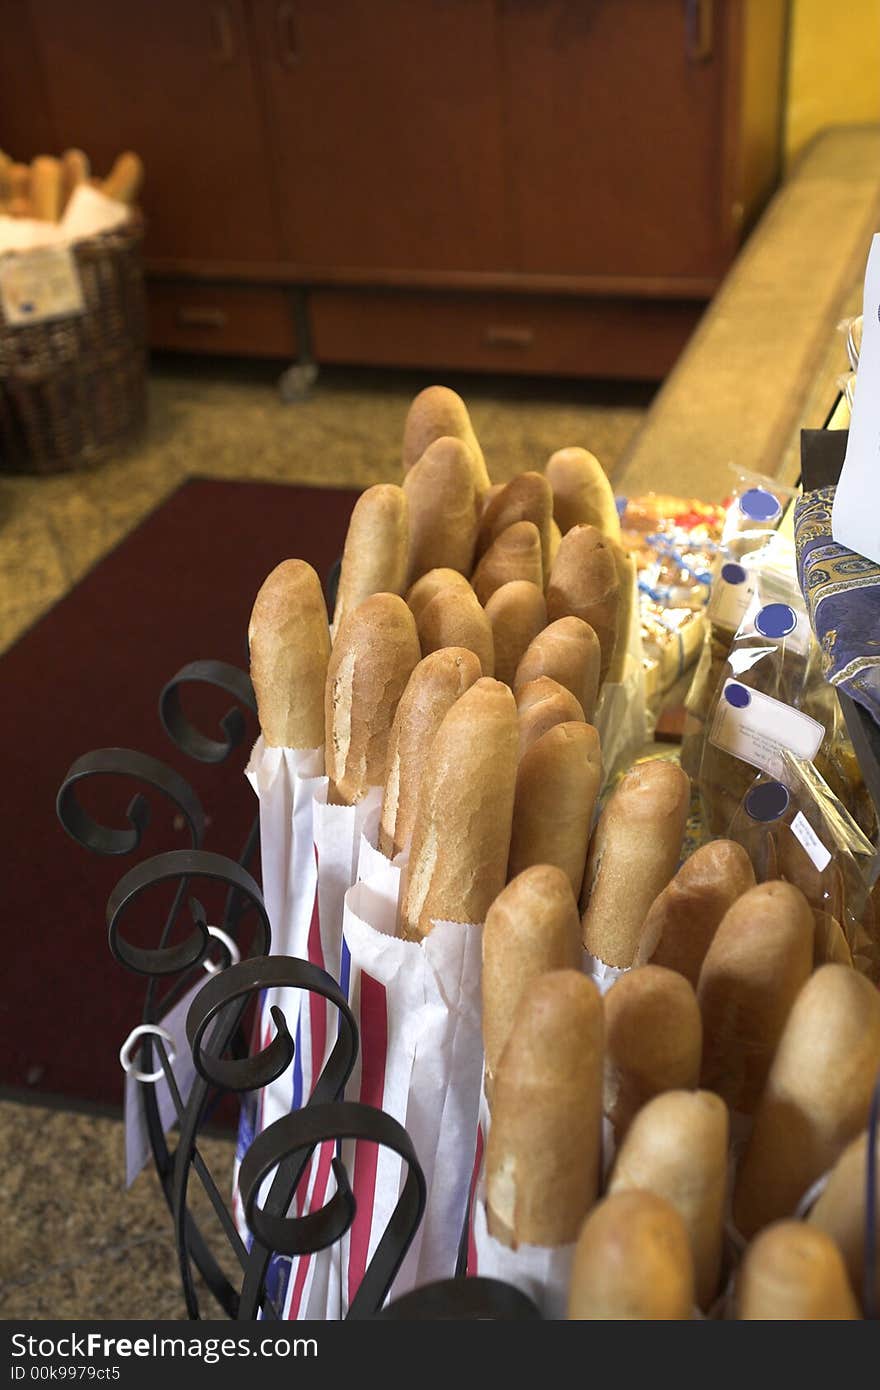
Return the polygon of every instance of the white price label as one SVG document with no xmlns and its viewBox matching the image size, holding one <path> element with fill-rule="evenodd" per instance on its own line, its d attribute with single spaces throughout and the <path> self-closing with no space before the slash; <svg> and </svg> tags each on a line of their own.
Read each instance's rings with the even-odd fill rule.
<svg viewBox="0 0 880 1390">
<path fill-rule="evenodd" d="M 45 247 L 26 252 L 14 253 L 0 259 L 0 300 L 7 325 L 15 327 L 62 317 L 69 317 L 84 313 L 84 303 L 79 273 L 71 249 L 66 247 Z"/>
<path fill-rule="evenodd" d="M 706 610 L 709 620 L 717 626 L 736 632 L 747 610 L 754 591 L 754 577 L 741 565 L 734 562 L 725 562 L 713 580 L 710 600 Z"/>
<path fill-rule="evenodd" d="M 714 717 L 710 734 L 710 743 L 775 777 L 780 771 L 780 749 L 784 748 L 803 761 L 812 761 L 819 749 L 825 732 L 822 724 L 790 706 L 729 678 L 725 683 Z"/>
<path fill-rule="evenodd" d="M 800 811 L 791 822 L 791 829 L 811 860 L 817 870 L 821 873 L 826 868 L 832 857 L 830 852 L 820 840 L 804 815 Z"/>
</svg>

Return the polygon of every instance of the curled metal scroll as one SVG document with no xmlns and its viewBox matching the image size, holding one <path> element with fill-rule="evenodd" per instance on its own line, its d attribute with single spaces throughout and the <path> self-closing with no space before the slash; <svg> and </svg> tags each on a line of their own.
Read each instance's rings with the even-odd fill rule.
<svg viewBox="0 0 880 1390">
<path fill-rule="evenodd" d="M 159 715 L 166 732 L 179 749 L 192 758 L 203 763 L 221 763 L 242 742 L 246 729 L 246 721 L 240 707 L 231 707 L 218 723 L 225 737 L 221 740 L 208 737 L 192 724 L 183 712 L 180 695 L 181 688 L 187 684 L 206 684 L 232 695 L 239 705 L 256 714 L 257 710 L 255 694 L 249 676 L 237 667 L 215 660 L 201 660 L 187 664 L 168 681 L 161 693 L 159 701 Z"/>
<path fill-rule="evenodd" d="M 183 816 L 189 828 L 192 846 L 196 849 L 203 842 L 205 818 L 201 803 L 192 788 L 179 774 L 159 760 L 133 750 L 118 748 L 105 748 L 80 757 L 69 768 L 56 797 L 56 814 L 67 833 L 85 847 L 102 855 L 124 855 L 138 849 L 150 818 L 150 805 L 143 793 L 136 793 L 125 812 L 130 828 L 121 829 L 105 826 L 94 820 L 79 803 L 77 789 L 79 782 L 94 776 L 127 776 L 144 783 L 170 800 Z"/>
</svg>

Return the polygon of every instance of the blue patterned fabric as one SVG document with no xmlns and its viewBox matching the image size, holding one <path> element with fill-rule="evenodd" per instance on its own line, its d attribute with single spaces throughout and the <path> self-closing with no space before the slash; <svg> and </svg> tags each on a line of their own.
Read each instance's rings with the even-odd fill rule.
<svg viewBox="0 0 880 1390">
<path fill-rule="evenodd" d="M 880 723 L 880 566 L 832 541 L 831 512 L 835 489 L 833 485 L 806 493 L 796 502 L 794 517 L 795 542 L 799 580 L 814 632 L 822 652 L 825 676 L 831 684 L 844 690 Z"/>
</svg>

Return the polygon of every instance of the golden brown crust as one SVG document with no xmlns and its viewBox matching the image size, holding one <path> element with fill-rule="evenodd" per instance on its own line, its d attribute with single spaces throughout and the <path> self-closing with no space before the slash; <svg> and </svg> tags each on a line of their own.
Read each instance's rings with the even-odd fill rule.
<svg viewBox="0 0 880 1390">
<path fill-rule="evenodd" d="M 540 538 L 537 527 L 532 522 L 522 521 L 507 527 L 492 544 L 481 559 L 474 572 L 471 583 L 480 602 L 485 606 L 492 594 L 503 585 L 514 580 L 522 580 L 534 583 L 543 593 L 543 576 Z"/>
<path fill-rule="evenodd" d="M 544 471 L 553 491 L 554 503 L 554 515 L 563 536 L 576 525 L 591 524 L 613 540 L 620 541 L 620 524 L 612 488 L 601 465 L 594 455 L 579 447 L 570 447 L 559 450 L 550 457 Z"/>
<path fill-rule="evenodd" d="M 434 441 L 404 477 L 403 490 L 407 498 L 409 519 L 409 545 L 406 582 L 410 585 L 432 569 L 447 568 L 469 576 L 472 567 L 477 531 L 477 501 L 469 450 L 460 439 L 444 437 Z"/>
<path fill-rule="evenodd" d="M 553 516 L 553 495 L 550 485 L 542 474 L 535 472 L 526 472 L 517 476 L 502 488 L 490 502 L 483 513 L 477 544 L 477 555 L 481 556 L 508 527 L 520 521 L 529 521 L 535 524 L 539 533 L 542 557 L 542 583 L 546 584 L 550 571 L 552 542 L 551 527 Z"/>
<path fill-rule="evenodd" d="M 623 683 L 626 673 L 630 628 L 634 608 L 637 602 L 637 591 L 636 587 L 637 573 L 634 558 L 620 546 L 612 543 L 612 548 L 618 580 L 618 599 L 617 632 L 614 650 L 607 676 L 609 683 Z"/>
<path fill-rule="evenodd" d="M 548 617 L 551 623 L 562 617 L 576 616 L 588 623 L 596 633 L 601 651 L 599 680 L 601 686 L 610 668 L 617 641 L 620 599 L 618 574 L 612 544 L 596 527 L 581 524 L 570 530 L 563 538 L 551 572 L 547 593 Z"/>
<path fill-rule="evenodd" d="M 572 693 L 548 677 L 542 677 L 520 688 L 516 697 L 519 737 L 520 758 L 542 737 L 552 728 L 562 723 L 583 721 L 583 711 Z"/>
<path fill-rule="evenodd" d="M 407 501 L 403 489 L 393 484 L 379 484 L 367 489 L 358 499 L 351 514 L 344 547 L 332 627 L 334 637 L 344 616 L 373 594 L 378 593 L 402 594 L 405 583 L 408 547 Z"/>
<path fill-rule="evenodd" d="M 452 589 L 460 593 L 473 593 L 469 581 L 460 573 L 446 567 L 440 567 L 427 572 L 406 591 L 406 601 L 418 623 L 424 609 L 433 597 L 442 590 Z"/>
<path fill-rule="evenodd" d="M 491 595 L 485 606 L 485 611 L 492 628 L 495 664 L 495 677 L 512 686 L 519 663 L 530 643 L 546 625 L 546 605 L 543 594 L 533 583 L 521 580 L 514 580 L 502 586 Z"/>
<path fill-rule="evenodd" d="M 62 172 L 59 160 L 51 156 L 38 156 L 32 160 L 31 169 L 30 192 L 32 207 L 32 215 L 36 218 L 56 223 L 61 216 L 62 198 Z"/>
<path fill-rule="evenodd" d="M 809 1213 L 808 1221 L 831 1237 L 841 1251 L 852 1287 L 860 1295 L 864 1285 L 867 1220 L 866 1201 L 867 1181 L 868 1134 L 866 1129 L 847 1146 L 834 1165 L 824 1190 Z M 875 1206 L 875 1248 L 880 1248 L 880 1203 Z M 880 1146 L 874 1154 L 876 1190 L 880 1190 Z"/>
<path fill-rule="evenodd" d="M 480 662 L 483 675 L 489 677 L 494 676 L 494 640 L 490 621 L 471 588 L 460 590 L 444 585 L 421 610 L 417 624 L 422 656 L 446 647 L 463 647 L 475 654 Z"/>
<path fill-rule="evenodd" d="M 690 1320 L 694 1301 L 694 1272 L 688 1234 L 681 1217 L 672 1205 L 649 1191 L 623 1191 L 607 1197 L 594 1208 L 580 1233 L 573 1261 L 567 1318 L 573 1320 Z"/>
<path fill-rule="evenodd" d="M 101 185 L 101 191 L 107 196 L 129 205 L 134 204 L 142 186 L 144 178 L 144 168 L 140 157 L 131 150 L 118 155 L 109 174 Z"/>
<path fill-rule="evenodd" d="M 314 570 L 304 561 L 292 559 L 277 566 L 264 581 L 255 600 L 249 623 L 250 673 L 257 701 L 261 729 L 267 745 L 304 749 L 320 747 L 324 740 L 324 691 L 330 651 L 330 638 L 326 608 L 320 581 Z"/>
<path fill-rule="evenodd" d="M 509 867 L 510 878 L 535 864 L 554 864 L 564 871 L 576 896 L 580 894 L 594 810 L 602 778 L 602 759 L 598 734 L 592 726 L 580 721 L 566 721 L 553 726 L 530 746 L 521 758 L 518 768 Z"/>
<path fill-rule="evenodd" d="M 598 639 L 593 629 L 580 618 L 571 616 L 554 621 L 535 637 L 521 659 L 514 678 L 514 691 L 517 695 L 524 686 L 542 677 L 549 677 L 570 691 L 578 701 L 588 722 L 592 721 L 598 692 L 601 652 Z"/>
<path fill-rule="evenodd" d="M 408 471 L 422 456 L 433 441 L 442 437 L 451 436 L 461 439 L 469 449 L 475 489 L 481 497 L 491 485 L 482 451 L 472 426 L 464 401 L 451 389 L 441 386 L 430 386 L 419 393 L 410 404 L 405 423 L 402 454 L 404 472 Z"/>
<path fill-rule="evenodd" d="M 749 1244 L 737 1275 L 736 1292 L 737 1317 L 742 1320 L 852 1320 L 860 1317 L 840 1252 L 831 1237 L 801 1221 L 780 1221 L 768 1227 Z"/>
<path fill-rule="evenodd" d="M 658 966 L 646 966 L 626 972 L 616 981 L 605 997 L 606 1035 L 604 1110 L 612 1124 L 619 1144 L 637 1112 L 655 1096 L 665 1091 L 691 1090 L 699 1084 L 703 1024 L 693 987 L 678 973 Z"/>
<path fill-rule="evenodd" d="M 678 971 L 696 987 L 705 954 L 725 913 L 742 894 L 755 885 L 754 872 L 747 853 L 742 846 L 731 840 L 720 839 L 701 846 L 684 863 L 667 887 L 661 891 L 648 912 L 636 964 L 654 963 Z"/>
</svg>

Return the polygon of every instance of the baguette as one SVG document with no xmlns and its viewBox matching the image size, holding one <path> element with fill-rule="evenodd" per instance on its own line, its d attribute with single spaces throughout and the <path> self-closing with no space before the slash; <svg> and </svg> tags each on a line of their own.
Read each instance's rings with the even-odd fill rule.
<svg viewBox="0 0 880 1390">
<path fill-rule="evenodd" d="M 619 620 L 620 590 L 614 551 L 611 543 L 593 526 L 580 525 L 573 528 L 563 538 L 552 569 L 547 591 L 548 617 L 551 623 L 563 617 L 576 616 L 588 623 L 596 633 L 600 648 L 599 686 L 608 674 L 616 646 Z"/>
<path fill-rule="evenodd" d="M 401 885 L 401 935 L 412 940 L 424 939 L 438 919 L 481 924 L 504 883 L 509 853 L 517 758 L 516 706 L 508 686 L 482 677 L 456 701 L 441 723 L 430 749 L 424 769 L 409 858 Z"/>
<path fill-rule="evenodd" d="M 320 581 L 312 567 L 302 560 L 290 559 L 277 566 L 265 580 L 256 597 L 249 622 L 250 673 L 257 701 L 259 722 L 267 746 L 308 749 L 320 747 L 324 739 L 324 693 L 330 650 L 330 640 L 326 608 Z"/>
<path fill-rule="evenodd" d="M 620 546 L 613 543 L 612 548 L 617 574 L 619 598 L 616 641 L 607 676 L 609 683 L 620 684 L 625 680 L 630 632 L 634 608 L 637 602 L 637 570 L 633 557 Z"/>
<path fill-rule="evenodd" d="M 578 970 L 558 970 L 541 975 L 521 997 L 495 1077 L 492 1119 L 486 1150 L 486 1198 L 488 1233 L 502 1244 L 514 1249 L 523 1244 L 553 1248 L 572 1243 L 597 1195 L 601 1160 L 601 1099 L 602 1001 L 595 984 Z"/>
<path fill-rule="evenodd" d="M 62 212 L 66 207 L 71 197 L 78 185 L 89 182 L 91 172 L 89 159 L 83 151 L 74 148 L 64 151 L 61 160 L 62 190 Z"/>
<path fill-rule="evenodd" d="M 701 968 L 697 991 L 703 1021 L 704 1043 L 701 1085 L 720 1094 L 732 1110 L 751 1115 L 757 1104 L 785 1024 L 800 991 L 812 972 L 814 925 L 809 906 L 797 887 L 781 881 L 770 881 L 747 890 L 728 910 L 714 935 Z"/>
<path fill-rule="evenodd" d="M 576 525 L 587 524 L 595 527 L 612 540 L 620 541 L 620 523 L 611 485 L 601 465 L 594 455 L 579 446 L 559 450 L 550 457 L 544 471 L 553 491 L 555 519 L 563 536 Z"/>
<path fill-rule="evenodd" d="M 401 594 L 405 585 L 408 547 L 407 498 L 402 488 L 392 484 L 377 484 L 363 492 L 353 508 L 345 540 L 331 634 L 334 641 L 342 619 L 374 593 Z"/>
<path fill-rule="evenodd" d="M 13 163 L 9 167 L 7 176 L 10 191 L 8 207 L 8 215 L 16 217 L 30 217 L 34 216 L 31 195 L 31 169 L 27 164 Z"/>
<path fill-rule="evenodd" d="M 0 213 L 5 214 L 12 196 L 12 188 L 11 171 L 13 167 L 13 160 L 0 148 Z"/>
<path fill-rule="evenodd" d="M 495 664 L 495 677 L 512 686 L 519 663 L 530 643 L 546 625 L 546 605 L 543 594 L 534 584 L 523 580 L 515 580 L 503 585 L 492 594 L 484 608 L 492 629 Z"/>
<path fill-rule="evenodd" d="M 514 680 L 514 690 L 517 694 L 524 686 L 542 677 L 549 677 L 570 691 L 578 701 L 588 722 L 592 722 L 598 690 L 601 657 L 598 639 L 589 624 L 576 617 L 566 617 L 553 622 L 534 638 L 521 659 Z"/>
<path fill-rule="evenodd" d="M 32 217 L 55 223 L 60 219 L 62 204 L 62 177 L 60 161 L 55 157 L 43 155 L 33 159 L 31 166 L 30 192 L 32 207 Z"/>
<path fill-rule="evenodd" d="M 562 533 L 555 519 L 551 518 L 549 529 L 548 546 L 548 555 L 549 569 L 551 570 L 556 558 L 562 538 Z M 549 578 L 549 573 L 545 582 L 545 588 Z"/>
<path fill-rule="evenodd" d="M 418 624 L 422 612 L 433 597 L 442 590 L 451 588 L 461 593 L 473 593 L 469 582 L 460 572 L 444 567 L 431 570 L 425 574 L 407 590 L 406 600 Z"/>
<path fill-rule="evenodd" d="M 443 719 L 456 700 L 481 677 L 480 660 L 471 652 L 462 648 L 444 648 L 422 659 L 414 669 L 398 705 L 392 724 L 379 833 L 379 848 L 387 857 L 393 857 L 406 848 L 411 838 L 423 771 L 432 740 Z"/>
<path fill-rule="evenodd" d="M 520 759 L 541 738 L 552 728 L 563 723 L 584 722 L 583 711 L 574 696 L 555 681 L 547 677 L 543 677 L 521 688 L 516 698 Z"/>
<path fill-rule="evenodd" d="M 329 660 L 325 697 L 325 768 L 330 781 L 330 798 L 339 804 L 354 805 L 365 796 L 370 787 L 383 785 L 392 724 L 399 700 L 421 656 L 415 621 L 403 599 L 395 594 L 373 594 L 342 619 Z"/>
<path fill-rule="evenodd" d="M 144 170 L 142 161 L 136 153 L 127 151 L 117 157 L 109 174 L 100 185 L 101 190 L 106 196 L 128 205 L 133 205 L 136 201 L 144 180 Z"/>
<path fill-rule="evenodd" d="M 449 568 L 468 576 L 472 568 L 477 531 L 476 495 L 468 450 L 461 440 L 449 436 L 434 441 L 404 477 L 403 488 L 408 503 L 409 539 L 407 581 L 410 586 L 425 573 L 438 568 Z"/>
<path fill-rule="evenodd" d="M 500 534 L 480 560 L 472 577 L 472 585 L 481 604 L 485 605 L 494 592 L 508 582 L 515 580 L 523 580 L 533 583 L 543 594 L 543 575 L 540 536 L 537 528 L 532 522 L 522 521 L 510 526 Z"/>
<path fill-rule="evenodd" d="M 618 1145 L 643 1105 L 662 1092 L 691 1090 L 699 1084 L 703 1024 L 693 987 L 681 976 L 660 966 L 646 966 L 623 974 L 612 986 L 605 997 L 606 1039 L 604 1094 L 604 1112 L 612 1124 Z"/>
<path fill-rule="evenodd" d="M 678 971 L 696 988 L 703 960 L 723 916 L 740 896 L 755 885 L 754 871 L 746 851 L 736 842 L 722 839 L 709 842 L 698 849 L 686 860 L 671 882 L 656 898 L 648 913 L 635 963 L 639 965 L 649 962 Z"/>
<path fill-rule="evenodd" d="M 727 1184 L 729 1125 L 727 1108 L 719 1097 L 707 1091 L 671 1089 L 655 1096 L 637 1113 L 616 1158 L 609 1187 L 610 1194 L 636 1189 L 648 1190 L 669 1202 L 677 1210 L 687 1230 L 693 1257 L 697 1303 L 706 1309 L 717 1293 L 721 1267 L 725 1200 Z M 619 986 L 620 980 L 606 997 L 606 1004 Z M 636 969 L 631 978 L 645 973 Z"/>
<path fill-rule="evenodd" d="M 668 1202 L 651 1192 L 632 1190 L 608 1196 L 594 1208 L 581 1231 L 574 1254 L 569 1295 L 568 1318 L 572 1320 L 690 1320 L 694 1302 L 694 1269 L 687 1229 L 678 1211 Z"/>
<path fill-rule="evenodd" d="M 454 391 L 442 386 L 430 386 L 419 393 L 410 404 L 405 423 L 402 454 L 403 468 L 405 473 L 421 458 L 431 443 L 440 438 L 450 436 L 460 439 L 468 448 L 476 493 L 480 498 L 491 486 L 482 451 L 473 429 L 465 403 Z"/>
<path fill-rule="evenodd" d="M 494 676 L 494 640 L 490 621 L 470 587 L 461 590 L 445 585 L 421 610 L 417 624 L 418 635 L 423 656 L 446 647 L 462 647 L 474 653 L 480 662 L 482 674 L 488 677 Z"/>
<path fill-rule="evenodd" d="M 751 1135 L 737 1174 L 733 1209 L 734 1221 L 747 1238 L 772 1221 L 790 1215 L 810 1185 L 835 1162 L 847 1144 L 866 1126 L 880 1058 L 880 992 L 863 976 L 843 965 L 827 964 L 814 973 L 802 989 L 788 1018 L 759 1103 Z"/>
<path fill-rule="evenodd" d="M 655 897 L 668 884 L 676 869 L 684 835 L 690 799 L 690 778 L 674 763 L 657 759 L 638 764 L 623 777 L 603 811 L 590 844 L 581 903 L 584 945 L 591 955 L 608 965 L 631 967 L 638 953 L 644 921 Z"/>
<path fill-rule="evenodd" d="M 577 905 L 565 873 L 554 866 L 538 863 L 512 879 L 493 902 L 486 915 L 482 944 L 482 1014 L 485 1057 L 485 1087 L 487 1099 L 492 1102 L 495 1074 L 506 1045 L 521 997 L 541 975 L 554 970 L 580 970 L 581 952 Z"/>
<path fill-rule="evenodd" d="M 867 1129 L 849 1144 L 835 1163 L 825 1187 L 809 1214 L 808 1223 L 832 1237 L 842 1254 L 852 1286 L 859 1294 L 864 1286 L 866 1252 L 867 1220 L 866 1200 L 868 1153 L 868 1133 Z M 876 1203 L 874 1212 L 875 1234 L 875 1249 L 880 1248 L 880 1203 Z M 874 1159 L 876 1191 L 880 1191 L 880 1144 L 875 1148 Z"/>
<path fill-rule="evenodd" d="M 534 864 L 556 865 L 567 875 L 575 898 L 580 894 L 594 810 L 602 776 L 601 750 L 597 730 L 581 721 L 567 721 L 555 725 L 534 742 L 522 756 L 518 766 L 508 873 L 511 879 Z"/>
<path fill-rule="evenodd" d="M 512 479 L 490 502 L 483 514 L 477 545 L 477 553 L 480 557 L 508 527 L 518 522 L 527 521 L 534 523 L 538 530 L 542 557 L 542 588 L 549 578 L 551 550 L 551 524 L 553 517 L 553 497 L 550 485 L 542 474 L 535 472 L 525 472 Z"/>
<path fill-rule="evenodd" d="M 741 1320 L 854 1320 L 860 1317 L 841 1254 L 834 1242 L 825 1232 L 799 1221 L 779 1221 L 765 1229 L 747 1248 L 736 1279 L 736 1317 Z"/>
</svg>

